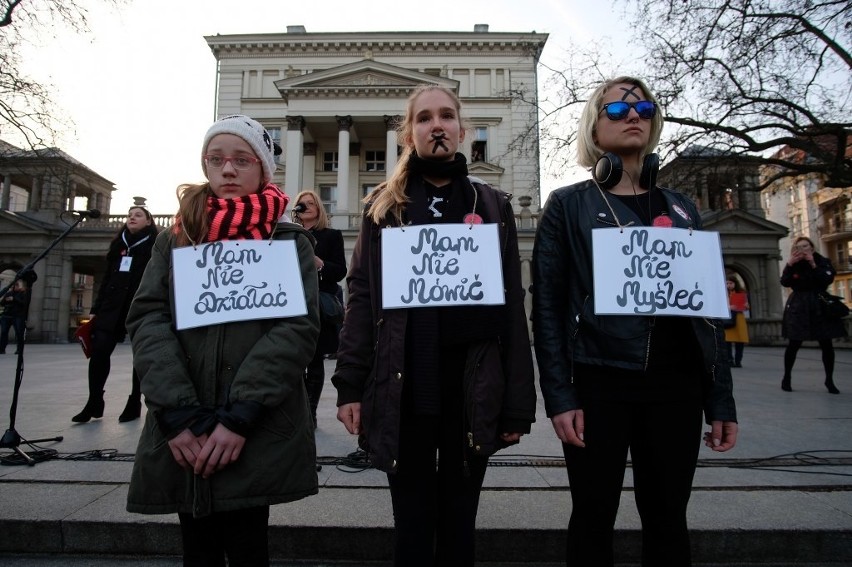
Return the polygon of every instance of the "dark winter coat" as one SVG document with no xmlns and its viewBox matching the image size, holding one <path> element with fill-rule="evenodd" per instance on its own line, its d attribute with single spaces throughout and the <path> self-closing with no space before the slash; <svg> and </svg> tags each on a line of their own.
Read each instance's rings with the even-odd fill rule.
<svg viewBox="0 0 852 567">
<path fill-rule="evenodd" d="M 539 220 L 533 257 L 533 315 L 535 348 L 546 412 L 549 417 L 571 410 L 581 409 L 581 405 L 573 380 L 574 363 L 642 371 L 648 366 L 649 348 L 656 316 L 598 315 L 594 314 L 594 294 L 592 246 L 592 229 L 617 227 L 612 212 L 592 180 L 558 189 L 551 194 Z M 732 393 L 732 380 L 724 342 L 724 329 L 718 320 L 694 316 L 691 326 L 702 355 L 704 409 L 706 421 L 736 421 L 735 404 Z M 683 195 L 667 188 L 658 188 L 665 200 L 675 228 L 701 229 L 700 216 L 693 202 Z M 610 199 L 610 205 L 622 223 L 643 224 L 637 215 L 618 199 Z"/>
<path fill-rule="evenodd" d="M 390 213 L 380 227 L 365 215 L 353 254 L 347 279 L 349 294 L 335 372 L 332 380 L 338 391 L 338 405 L 361 401 L 361 444 L 375 467 L 386 472 L 394 472 L 398 467 L 402 389 L 406 379 L 405 367 L 408 309 L 382 309 L 381 282 L 381 229 L 399 224 Z M 483 223 L 498 223 L 504 281 L 507 319 L 504 334 L 491 340 L 482 340 L 468 344 L 464 373 L 465 409 L 465 426 L 458 439 L 473 454 L 487 457 L 506 445 L 498 437 L 503 432 L 528 432 L 535 419 L 536 399 L 531 351 L 524 307 L 516 229 L 509 196 L 484 184 L 472 183 L 483 209 Z"/>
<path fill-rule="evenodd" d="M 315 255 L 323 260 L 323 268 L 318 273 L 320 292 L 329 293 L 337 297 L 340 292 L 338 284 L 346 275 L 346 263 L 343 237 L 340 230 L 329 228 L 309 231 L 316 240 Z M 325 354 L 336 352 L 338 345 L 339 326 L 332 328 L 321 327 L 317 348 L 320 353 Z"/>
<path fill-rule="evenodd" d="M 319 329 L 317 282 L 312 236 L 296 224 L 278 224 L 274 239 L 295 241 L 308 310 L 305 316 L 232 322 L 176 331 L 175 322 L 172 258 L 174 235 L 166 231 L 157 238 L 150 263 L 128 315 L 127 325 L 132 341 L 135 367 L 141 377 L 141 389 L 149 410 L 139 441 L 128 494 L 127 511 L 150 514 L 189 512 L 199 517 L 213 513 L 292 501 L 317 493 L 316 453 L 313 429 L 302 372 L 312 357 Z M 172 456 L 161 419 L 183 408 L 226 408 L 242 404 L 259 408 L 259 412 L 247 426 L 246 441 L 239 459 L 205 480 L 181 468 Z"/>
<path fill-rule="evenodd" d="M 812 268 L 809 263 L 803 260 L 791 266 L 785 264 L 780 281 L 782 286 L 791 288 L 792 292 L 787 300 L 783 316 L 782 336 L 791 340 L 824 340 L 846 336 L 842 319 L 826 317 L 818 296 L 820 292 L 824 292 L 834 279 L 836 272 L 829 259 L 815 252 L 813 256 L 816 267 Z"/>
<path fill-rule="evenodd" d="M 2 308 L 0 316 L 12 318 L 21 318 L 25 319 L 27 315 L 27 310 L 28 290 L 20 290 L 12 288 L 6 294 L 0 304 Z"/>
<path fill-rule="evenodd" d="M 135 235 L 131 235 L 125 228 L 112 241 L 106 257 L 106 269 L 94 303 L 90 311 L 95 316 L 93 330 L 113 333 L 118 341 L 123 340 L 126 334 L 125 321 L 130 305 L 139 286 L 157 236 L 157 226 L 151 225 L 142 229 Z M 122 259 L 127 256 L 132 258 L 129 272 L 120 270 Z M 143 242 L 129 249 L 122 238 L 122 234 L 126 235 L 128 243 L 132 245 L 146 238 Z"/>
</svg>

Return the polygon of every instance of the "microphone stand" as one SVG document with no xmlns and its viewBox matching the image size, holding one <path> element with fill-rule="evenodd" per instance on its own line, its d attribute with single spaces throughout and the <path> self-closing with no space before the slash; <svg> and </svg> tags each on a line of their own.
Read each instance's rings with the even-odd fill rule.
<svg viewBox="0 0 852 567">
<path fill-rule="evenodd" d="M 18 355 L 12 402 L 10 409 L 10 423 L 9 427 L 0 439 L 0 448 L 12 449 L 27 465 L 32 466 L 38 462 L 48 459 L 33 444 L 51 441 L 58 442 L 63 440 L 63 436 L 30 440 L 25 439 L 16 431 L 15 426 L 20 387 L 23 381 L 24 361 L 24 348 L 26 341 L 26 325 L 24 325 L 24 332 L 22 337 L 16 336 Z M 42 259 L 85 218 L 82 214 L 43 251 L 31 262 L 18 271 L 9 285 L 0 291 L 1 298 L 20 280 L 28 281 L 27 300 L 25 315 L 28 314 L 32 283 L 35 281 L 35 273 L 32 268 Z M 28 445 L 36 454 L 31 456 L 20 448 L 21 444 Z"/>
</svg>

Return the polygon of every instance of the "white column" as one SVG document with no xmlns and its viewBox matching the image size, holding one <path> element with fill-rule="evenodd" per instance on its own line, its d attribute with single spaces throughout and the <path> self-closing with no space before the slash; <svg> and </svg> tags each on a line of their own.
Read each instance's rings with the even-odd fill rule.
<svg viewBox="0 0 852 567">
<path fill-rule="evenodd" d="M 71 296 L 73 276 L 73 262 L 71 258 L 67 257 L 63 257 L 62 261 L 61 284 L 59 291 L 59 296 L 57 318 L 57 334 L 54 342 L 61 343 L 68 342 L 68 338 L 70 323 Z"/>
<path fill-rule="evenodd" d="M 306 122 L 302 116 L 287 116 L 288 126 L 286 137 L 285 179 L 284 191 L 292 198 L 302 190 L 303 144 L 303 130 Z"/>
<path fill-rule="evenodd" d="M 397 126 L 402 118 L 398 115 L 390 116 L 385 114 L 384 119 L 386 127 L 386 179 L 390 178 L 397 164 L 397 148 L 398 144 L 397 131 Z"/>
<path fill-rule="evenodd" d="M 350 212 L 348 204 L 349 198 L 349 156 L 350 130 L 352 123 L 352 116 L 336 116 L 339 131 L 338 146 L 338 171 L 337 194 L 336 198 L 337 204 L 337 211 L 342 212 Z"/>
<path fill-rule="evenodd" d="M 8 210 L 10 206 L 10 197 L 11 177 L 7 172 L 4 176 L 2 187 L 2 194 L 0 194 L 0 210 Z"/>
</svg>

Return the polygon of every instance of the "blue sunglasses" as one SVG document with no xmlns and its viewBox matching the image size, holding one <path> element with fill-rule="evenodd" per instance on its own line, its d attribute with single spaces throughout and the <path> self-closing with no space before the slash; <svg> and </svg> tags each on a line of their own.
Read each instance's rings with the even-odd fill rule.
<svg viewBox="0 0 852 567">
<path fill-rule="evenodd" d="M 603 105 L 602 111 L 606 111 L 607 118 L 613 121 L 623 120 L 629 113 L 631 107 L 635 109 L 640 118 L 647 119 L 652 119 L 656 115 L 657 107 L 656 103 L 646 100 L 633 102 L 619 101 L 608 103 Z"/>
</svg>

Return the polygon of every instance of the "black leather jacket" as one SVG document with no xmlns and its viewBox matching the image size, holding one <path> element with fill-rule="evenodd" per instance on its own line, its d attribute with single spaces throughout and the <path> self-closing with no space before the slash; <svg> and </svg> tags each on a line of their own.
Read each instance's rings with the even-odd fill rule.
<svg viewBox="0 0 852 567">
<path fill-rule="evenodd" d="M 640 225 L 641 221 L 630 208 L 617 199 L 609 199 L 609 207 L 594 182 L 590 180 L 555 190 L 550 196 L 540 218 L 533 255 L 533 324 L 535 348 L 546 412 L 549 417 L 581 407 L 573 382 L 573 362 L 641 371 L 647 367 L 650 342 L 656 316 L 595 315 L 594 308 L 592 229 L 618 226 L 613 211 L 622 225 Z M 724 330 L 717 320 L 697 317 L 692 319 L 692 326 L 703 357 L 703 381 L 705 420 L 737 421 L 730 369 L 724 347 Z M 693 202 L 685 196 L 668 188 L 659 188 L 666 201 L 674 227 L 701 229 L 700 216 Z"/>
</svg>

